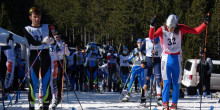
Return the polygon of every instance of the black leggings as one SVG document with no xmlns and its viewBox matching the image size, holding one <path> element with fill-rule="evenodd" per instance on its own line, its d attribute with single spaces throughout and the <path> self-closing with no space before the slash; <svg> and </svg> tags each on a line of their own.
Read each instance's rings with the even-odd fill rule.
<svg viewBox="0 0 220 110">
<path fill-rule="evenodd" d="M 37 92 L 38 82 L 38 81 L 40 82 L 39 87 L 39 99 L 47 99 L 43 101 L 44 106 L 45 105 L 49 105 L 49 103 L 51 99 L 51 93 L 49 83 L 50 85 L 50 69 L 51 63 L 50 59 L 49 50 L 47 49 L 43 49 L 39 57 L 36 61 L 31 69 L 30 76 L 29 74 L 30 80 L 30 85 L 28 97 L 28 101 L 33 104 L 35 103 L 35 93 Z M 30 53 L 29 62 L 29 66 L 31 66 L 38 54 L 38 51 L 36 50 L 31 50 Z"/>
</svg>

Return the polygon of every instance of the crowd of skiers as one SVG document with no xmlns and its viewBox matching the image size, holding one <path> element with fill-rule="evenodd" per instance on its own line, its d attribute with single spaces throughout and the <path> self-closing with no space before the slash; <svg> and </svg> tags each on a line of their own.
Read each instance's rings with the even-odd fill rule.
<svg viewBox="0 0 220 110">
<path fill-rule="evenodd" d="M 141 93 L 141 102 L 146 102 L 146 97 L 152 94 L 152 84 L 155 84 L 156 97 L 159 104 L 163 106 L 165 110 L 169 110 L 169 94 L 172 80 L 173 88 L 171 109 L 176 109 L 180 91 L 179 91 L 181 79 L 182 65 L 182 56 L 181 41 L 184 33 L 190 33 L 197 34 L 201 33 L 210 21 L 210 17 L 207 15 L 204 22 L 198 28 L 190 28 L 183 24 L 178 24 L 178 17 L 172 13 L 166 21 L 166 23 L 155 31 L 154 27 L 157 21 L 156 17 L 153 17 L 150 22 L 149 38 L 141 39 L 139 38 L 136 43 L 137 47 L 129 50 L 128 47 L 124 46 L 120 55 L 113 46 L 108 46 L 110 47 L 101 54 L 98 47 L 95 43 L 91 43 L 88 48 L 89 49 L 84 50 L 78 46 L 74 52 L 70 51 L 57 30 L 51 25 L 40 23 L 41 19 L 41 12 L 39 7 L 32 7 L 29 11 L 29 17 L 32 23 L 31 25 L 24 28 L 24 36 L 27 40 L 30 48 L 28 78 L 29 76 L 29 93 L 28 98 L 30 110 L 35 110 L 35 93 L 39 90 L 39 101 L 41 109 L 48 109 L 51 102 L 52 108 L 56 108 L 57 104 L 59 104 L 62 99 L 62 94 L 64 82 L 71 82 L 67 87 L 71 87 L 74 91 L 87 91 L 89 92 L 94 91 L 98 92 L 102 90 L 110 92 L 121 92 L 125 89 L 128 89 L 126 95 L 121 101 L 128 101 L 133 87 L 133 83 L 136 81 Z M 7 41 L 8 47 L 1 48 L 5 50 L 5 54 L 7 58 L 7 71 L 4 82 L 4 89 L 5 93 L 9 92 L 8 89 L 12 83 L 16 58 L 15 57 L 15 53 L 13 45 L 13 35 L 10 34 Z"/>
</svg>

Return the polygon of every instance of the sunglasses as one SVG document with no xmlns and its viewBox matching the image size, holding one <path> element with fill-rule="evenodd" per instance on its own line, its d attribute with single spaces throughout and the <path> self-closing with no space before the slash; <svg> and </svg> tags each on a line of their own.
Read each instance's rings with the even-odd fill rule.
<svg viewBox="0 0 220 110">
<path fill-rule="evenodd" d="M 168 29 L 175 29 L 175 27 L 173 27 L 167 26 Z"/>
</svg>

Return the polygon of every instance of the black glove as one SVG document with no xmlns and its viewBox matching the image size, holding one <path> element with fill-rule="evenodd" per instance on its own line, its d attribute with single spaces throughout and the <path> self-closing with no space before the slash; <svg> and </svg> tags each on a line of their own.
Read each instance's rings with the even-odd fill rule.
<svg viewBox="0 0 220 110">
<path fill-rule="evenodd" d="M 157 21 L 156 14 L 155 16 L 151 18 L 150 23 L 151 26 L 155 26 L 155 25 Z"/>
<path fill-rule="evenodd" d="M 13 38 L 13 34 L 10 33 L 8 38 L 6 39 L 11 40 L 15 40 Z"/>
<path fill-rule="evenodd" d="M 204 21 L 204 22 L 207 26 L 211 21 L 211 17 L 209 13 L 205 16 Z"/>
<path fill-rule="evenodd" d="M 145 61 L 141 61 L 141 67 L 143 68 L 147 68 L 147 62 Z"/>
</svg>

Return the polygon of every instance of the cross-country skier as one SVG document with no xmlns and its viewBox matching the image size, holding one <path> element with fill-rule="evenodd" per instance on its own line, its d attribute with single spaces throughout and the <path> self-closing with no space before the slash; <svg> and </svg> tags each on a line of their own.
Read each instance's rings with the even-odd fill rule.
<svg viewBox="0 0 220 110">
<path fill-rule="evenodd" d="M 113 91 L 115 92 L 119 92 L 119 90 L 120 84 L 117 84 L 117 78 L 118 80 L 117 73 L 117 68 L 118 54 L 114 51 L 114 47 L 110 46 L 109 48 L 109 52 L 107 53 L 108 69 L 108 92 L 111 92 L 112 88 L 112 82 L 113 84 Z"/>
<path fill-rule="evenodd" d="M 138 39 L 137 42 L 137 46 L 139 47 L 135 48 L 134 49 L 132 53 L 134 53 L 130 56 L 129 60 L 130 62 L 133 58 L 133 67 L 131 71 L 131 75 L 129 85 L 127 89 L 127 91 L 126 95 L 122 100 L 123 102 L 127 102 L 129 100 L 130 96 L 130 94 L 132 90 L 133 83 L 135 79 L 135 77 L 138 77 L 139 83 L 140 88 L 142 88 L 144 83 L 144 68 L 141 67 L 144 60 L 145 60 L 145 56 L 141 50 L 140 50 L 142 43 L 142 39 Z"/>
<path fill-rule="evenodd" d="M 57 85 L 58 91 L 57 98 L 58 100 L 57 105 L 61 100 L 62 95 L 61 91 L 62 93 L 63 82 L 62 80 L 64 76 L 63 75 L 63 59 L 66 57 L 64 57 L 65 55 L 69 56 L 70 54 L 70 52 L 66 43 L 64 48 L 64 43 L 62 39 L 61 38 L 62 36 L 58 33 L 54 35 L 55 41 L 56 41 L 55 50 L 57 58 L 58 62 L 57 60 L 58 67 L 57 80 Z M 64 56 L 64 52 L 65 50 L 65 54 Z"/>
<path fill-rule="evenodd" d="M 56 61 L 58 60 L 57 57 L 57 52 L 55 48 L 57 45 L 57 44 L 55 45 L 50 45 L 50 49 L 49 52 L 51 59 L 51 71 L 50 80 L 50 84 L 52 96 L 52 102 L 51 106 L 54 110 L 55 109 L 58 103 L 57 94 L 58 94 L 57 81 L 58 67 L 58 63 L 60 63 Z M 50 26 L 51 31 L 54 37 L 55 34 L 58 34 L 55 32 L 55 28 L 52 26 Z"/>
<path fill-rule="evenodd" d="M 201 59 L 198 65 L 197 66 L 197 70 L 199 73 L 200 78 L 199 79 L 198 90 L 199 88 L 199 94 L 201 95 L 203 94 L 203 90 L 201 89 L 203 89 L 202 85 L 205 85 L 205 89 L 206 88 L 204 92 L 206 92 L 207 97 L 211 96 L 210 95 L 210 80 L 211 74 L 214 68 L 213 63 L 211 59 L 212 58 L 207 57 L 207 55 L 205 55 L 204 51 L 201 51 L 200 53 Z"/>
<path fill-rule="evenodd" d="M 198 34 L 202 32 L 206 26 L 210 21 L 210 16 L 206 15 L 204 22 L 200 26 L 195 28 L 191 28 L 183 24 L 179 24 L 178 22 L 178 18 L 175 14 L 171 14 L 167 19 L 165 24 L 159 28 L 156 32 L 154 32 L 154 28 L 156 21 L 156 17 L 153 17 L 150 22 L 150 26 L 149 37 L 151 39 L 155 38 L 160 37 L 161 45 L 163 50 L 161 62 L 161 68 L 162 76 L 164 84 L 164 87 L 162 95 L 163 99 L 163 108 L 166 110 L 170 109 L 169 108 L 169 94 L 171 82 L 171 79 L 173 83 L 173 87 L 172 102 L 171 109 L 173 110 L 177 109 L 177 104 L 179 96 L 179 85 L 181 81 L 182 63 L 182 57 L 181 44 L 182 38 L 184 33 L 189 33 Z M 172 75 L 172 80 L 171 78 Z"/>
<path fill-rule="evenodd" d="M 29 95 L 28 93 L 29 108 L 30 110 L 34 110 L 35 109 L 34 104 L 35 106 L 35 98 L 36 98 L 35 94 L 37 91 L 38 83 L 38 79 L 40 83 L 39 86 L 39 103 L 40 109 L 44 109 L 44 110 L 49 108 L 50 98 L 50 91 L 49 87 L 50 79 L 50 71 L 51 59 L 49 53 L 49 44 L 54 44 L 54 40 L 52 37 L 52 35 L 48 24 L 41 24 L 41 12 L 39 7 L 31 7 L 29 11 L 29 19 L 30 19 L 32 23 L 30 26 L 26 26 L 24 29 L 24 35 L 27 40 L 29 44 L 30 50 L 29 62 L 29 66 L 30 66 L 34 63 L 34 66 L 31 67 L 31 73 L 29 74 L 30 82 Z M 43 45 L 45 45 L 38 59 L 34 62 L 35 58 L 38 56 L 38 53 L 41 49 Z"/>
<path fill-rule="evenodd" d="M 75 72 L 76 76 L 75 77 L 76 81 L 75 79 L 76 85 L 76 91 L 78 91 L 80 85 L 80 91 L 82 91 L 83 87 L 82 89 L 83 85 L 84 73 L 84 64 L 83 66 L 84 61 L 83 54 L 80 49 L 79 46 L 76 46 L 76 52 L 74 54 L 75 59 L 74 57 L 74 63 L 76 66 L 76 74 Z"/>
<path fill-rule="evenodd" d="M 145 40 L 143 42 L 142 48 L 145 50 L 146 54 L 146 59 L 145 61 L 147 62 L 146 77 L 146 86 L 148 86 L 144 88 L 149 88 L 150 86 L 150 79 L 153 73 L 155 76 L 156 84 L 156 86 L 157 100 L 159 105 L 162 105 L 162 97 L 160 84 L 161 82 L 161 61 L 160 57 L 161 57 L 162 50 L 159 38 L 154 39 L 154 41 L 149 39 L 150 38 L 145 38 Z M 143 95 L 142 93 L 142 98 L 141 102 L 145 102 L 146 98 L 145 99 L 144 93 L 149 93 L 149 91 L 144 90 Z M 152 64 L 152 56 L 154 59 L 154 64 Z M 152 55 L 153 53 L 153 44 L 154 46 L 154 55 Z M 152 70 L 152 65 L 154 70 L 153 71 Z M 154 73 L 152 72 L 154 71 Z"/>
<path fill-rule="evenodd" d="M 128 79 L 130 67 L 128 66 L 130 65 L 129 62 L 129 54 L 128 49 L 125 45 L 123 48 L 123 54 L 119 56 L 120 62 L 120 69 L 121 79 L 123 84 L 127 85 L 128 82 L 126 83 L 127 78 Z M 125 85 L 121 86 L 124 87 L 124 86 Z"/>
<path fill-rule="evenodd" d="M 98 65 L 98 61 L 100 58 L 100 56 L 96 48 L 96 45 L 93 43 L 91 43 L 90 48 L 88 52 L 85 56 L 86 59 L 85 64 L 86 71 L 87 75 L 87 82 L 88 80 L 90 90 L 94 90 L 94 86 L 93 88 L 95 82 L 97 79 Z M 96 87 L 98 86 L 96 85 L 95 85 Z"/>
<path fill-rule="evenodd" d="M 11 87 L 13 80 L 14 74 L 15 62 L 15 58 L 14 43 L 13 34 L 10 33 L 8 38 L 7 39 L 7 45 L 11 48 L 9 49 L 4 50 L 4 53 L 7 58 L 6 66 L 7 70 L 6 68 L 6 73 L 4 83 L 4 92 L 6 93 L 5 96 L 7 96 L 10 91 L 9 90 L 10 86 Z"/>
<path fill-rule="evenodd" d="M 70 54 L 71 55 L 67 56 L 67 72 L 70 77 L 70 81 L 72 86 L 70 90 L 74 90 L 75 82 L 75 75 L 74 77 L 76 70 L 76 64 L 74 64 L 74 58 L 75 54 L 74 53 L 76 52 L 70 52 Z"/>
</svg>

